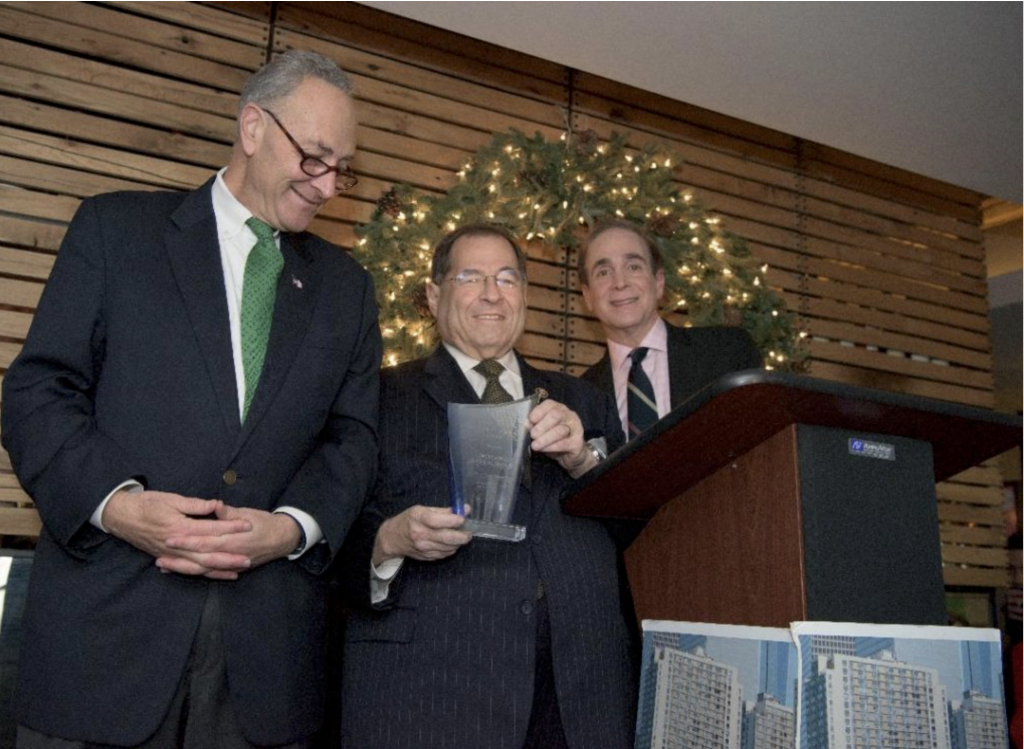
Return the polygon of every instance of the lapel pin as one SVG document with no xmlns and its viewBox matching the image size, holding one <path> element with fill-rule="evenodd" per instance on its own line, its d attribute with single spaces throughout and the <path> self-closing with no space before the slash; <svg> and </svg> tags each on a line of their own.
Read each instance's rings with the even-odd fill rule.
<svg viewBox="0 0 1024 749">
<path fill-rule="evenodd" d="M 302 281 L 293 275 L 291 279 L 292 285 L 301 291 L 303 288 Z"/>
</svg>

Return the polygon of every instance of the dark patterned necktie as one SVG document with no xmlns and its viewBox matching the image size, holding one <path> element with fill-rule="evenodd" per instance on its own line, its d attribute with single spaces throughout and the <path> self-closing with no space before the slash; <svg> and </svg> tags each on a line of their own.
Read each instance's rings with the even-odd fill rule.
<svg viewBox="0 0 1024 749">
<path fill-rule="evenodd" d="M 511 402 L 514 400 L 512 396 L 501 384 L 499 380 L 500 375 L 505 371 L 505 366 L 493 359 L 484 359 L 473 368 L 485 377 L 486 384 L 480 400 L 486 404 L 494 404 Z"/>
<path fill-rule="evenodd" d="M 245 391 L 242 414 L 242 422 L 246 417 L 263 367 L 273 315 L 278 277 L 284 264 L 282 255 L 274 239 L 275 228 L 252 216 L 246 223 L 258 239 L 249 254 L 244 271 L 240 323 Z"/>
<path fill-rule="evenodd" d="M 658 411 L 652 385 L 642 367 L 642 363 L 648 352 L 648 347 L 637 347 L 630 355 L 632 362 L 628 377 L 627 394 L 628 439 L 633 439 L 642 432 L 655 424 L 658 420 Z"/>
</svg>

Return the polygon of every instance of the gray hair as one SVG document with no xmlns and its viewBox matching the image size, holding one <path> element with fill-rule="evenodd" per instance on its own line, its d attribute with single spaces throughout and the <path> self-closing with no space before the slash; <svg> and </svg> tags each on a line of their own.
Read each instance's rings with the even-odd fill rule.
<svg viewBox="0 0 1024 749">
<path fill-rule="evenodd" d="M 253 74 L 247 81 L 241 91 L 238 108 L 239 114 L 247 104 L 252 103 L 262 107 L 268 106 L 292 93 L 305 79 L 310 77 L 322 80 L 348 95 L 352 95 L 353 85 L 350 79 L 335 62 L 317 52 L 302 50 L 291 50 L 271 60 Z"/>
</svg>

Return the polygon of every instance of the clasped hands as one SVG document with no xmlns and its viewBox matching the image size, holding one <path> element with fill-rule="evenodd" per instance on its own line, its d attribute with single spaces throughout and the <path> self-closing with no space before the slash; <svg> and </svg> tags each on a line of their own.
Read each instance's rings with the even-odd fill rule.
<svg viewBox="0 0 1024 749">
<path fill-rule="evenodd" d="M 231 507 L 219 500 L 207 500 L 154 491 L 132 493 L 121 491 L 113 495 L 104 510 L 102 521 L 110 533 L 154 557 L 161 571 L 226 580 L 236 580 L 240 573 L 289 554 L 297 547 L 301 536 L 298 524 L 288 515 L 247 508 Z"/>
<path fill-rule="evenodd" d="M 373 563 L 376 567 L 388 559 L 407 557 L 421 561 L 435 561 L 449 557 L 472 539 L 470 532 L 459 530 L 465 521 L 464 517 L 453 513 L 447 508 L 415 505 L 381 523 L 373 548 Z M 562 403 L 548 399 L 533 408 L 528 416 L 532 451 L 549 455 L 575 479 L 596 465 L 596 460 L 586 445 L 582 423 L 577 414 Z"/>
</svg>

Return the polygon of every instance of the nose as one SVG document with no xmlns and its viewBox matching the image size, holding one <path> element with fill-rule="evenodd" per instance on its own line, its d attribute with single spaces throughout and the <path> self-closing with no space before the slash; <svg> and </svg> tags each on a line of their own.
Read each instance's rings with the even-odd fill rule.
<svg viewBox="0 0 1024 749">
<path fill-rule="evenodd" d="M 336 187 L 339 177 L 336 171 L 330 170 L 319 176 L 310 178 L 309 182 L 320 195 L 322 200 L 326 200 L 336 195 Z"/>
<path fill-rule="evenodd" d="M 481 297 L 495 302 L 501 298 L 501 292 L 497 283 L 497 279 L 495 275 L 485 275 L 483 279 L 480 293 Z"/>
<path fill-rule="evenodd" d="M 614 269 L 613 272 L 612 283 L 615 288 L 623 288 L 627 283 L 627 277 L 622 269 Z"/>
</svg>

